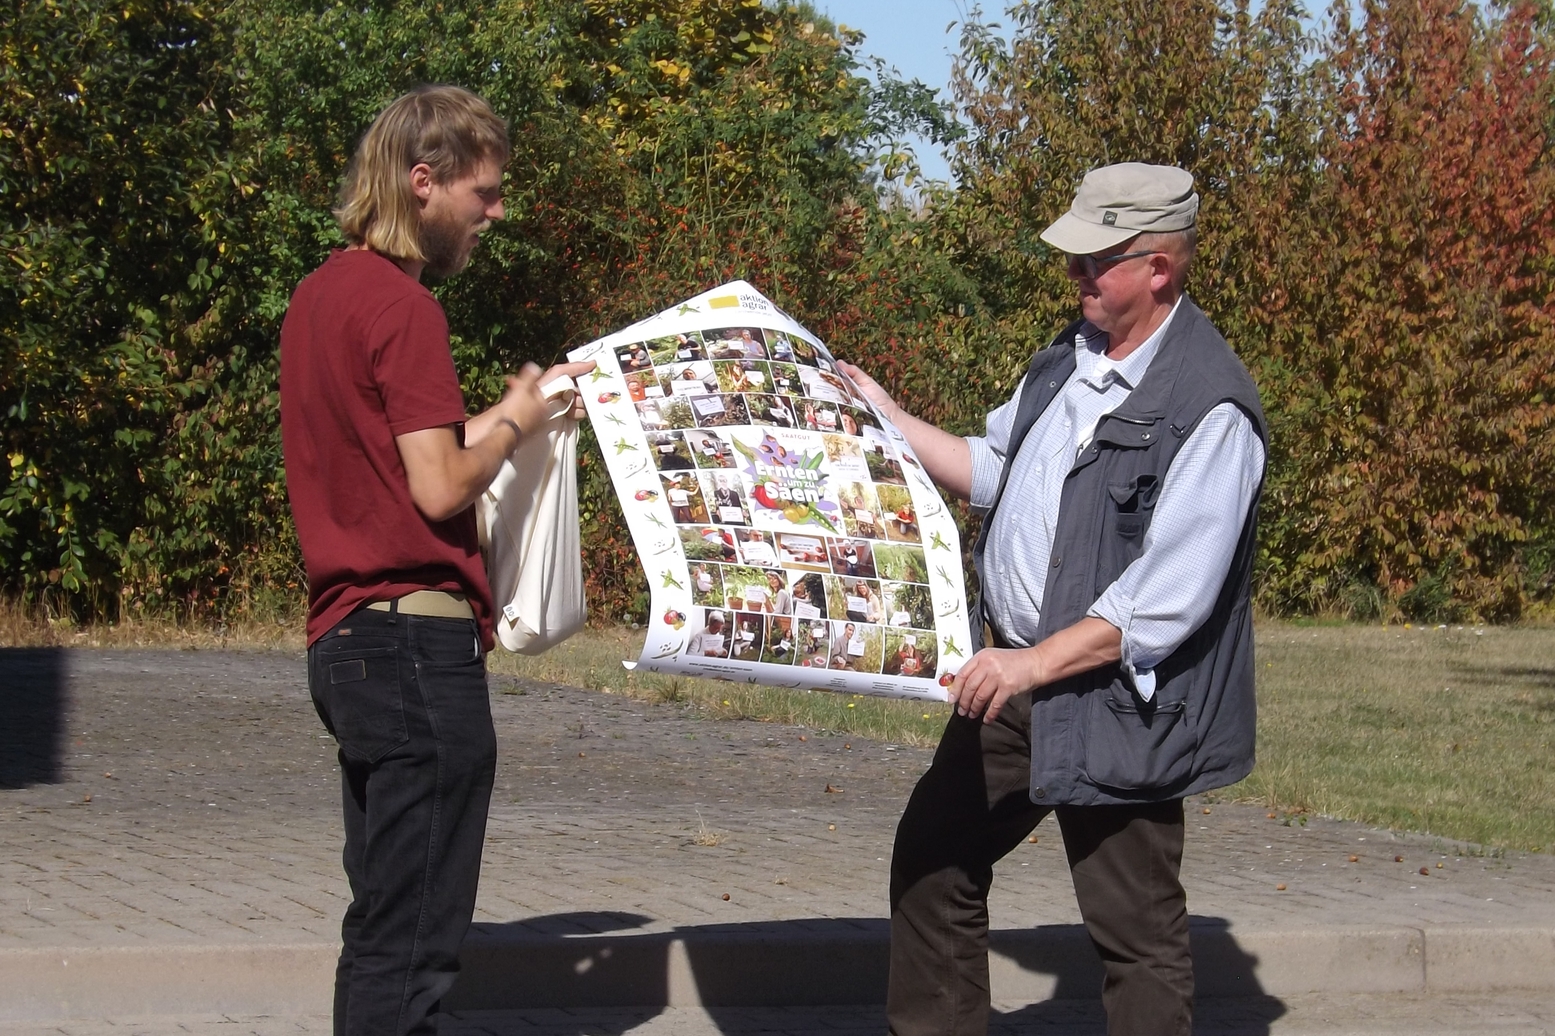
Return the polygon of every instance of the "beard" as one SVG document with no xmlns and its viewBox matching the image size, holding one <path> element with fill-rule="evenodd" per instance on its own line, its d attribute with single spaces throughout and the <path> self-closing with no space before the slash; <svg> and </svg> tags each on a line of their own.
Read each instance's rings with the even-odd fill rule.
<svg viewBox="0 0 1555 1036">
<path fill-rule="evenodd" d="M 473 251 L 469 238 L 472 228 L 458 219 L 424 215 L 418 227 L 418 244 L 425 259 L 425 272 L 434 278 L 443 279 L 456 275 L 467 266 Z"/>
</svg>

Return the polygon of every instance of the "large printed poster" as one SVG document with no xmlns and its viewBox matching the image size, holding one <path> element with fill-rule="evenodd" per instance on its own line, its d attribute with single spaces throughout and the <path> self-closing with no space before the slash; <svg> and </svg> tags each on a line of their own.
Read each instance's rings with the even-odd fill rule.
<svg viewBox="0 0 1555 1036">
<path fill-rule="evenodd" d="M 782 686 L 943 700 L 948 679 L 966 661 L 970 639 L 958 535 L 953 519 L 908 443 L 839 370 L 823 344 L 745 282 L 736 280 L 570 353 L 571 360 L 596 360 L 597 370 L 580 381 L 585 402 L 653 594 L 647 639 L 638 664 L 650 670 Z"/>
</svg>

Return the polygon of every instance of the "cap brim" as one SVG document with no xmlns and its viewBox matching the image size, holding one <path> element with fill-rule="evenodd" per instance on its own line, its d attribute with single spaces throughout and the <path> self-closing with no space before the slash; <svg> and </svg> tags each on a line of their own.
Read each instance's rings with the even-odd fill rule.
<svg viewBox="0 0 1555 1036">
<path fill-rule="evenodd" d="M 1039 234 L 1042 240 L 1063 252 L 1076 255 L 1093 254 L 1119 245 L 1138 235 L 1141 231 L 1125 228 L 1103 226 L 1080 219 L 1070 213 L 1065 213 Z"/>
</svg>

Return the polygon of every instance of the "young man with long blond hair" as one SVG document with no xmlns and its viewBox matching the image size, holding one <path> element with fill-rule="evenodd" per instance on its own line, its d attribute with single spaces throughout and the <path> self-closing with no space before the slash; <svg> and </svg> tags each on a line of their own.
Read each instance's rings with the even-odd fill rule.
<svg viewBox="0 0 1555 1036">
<path fill-rule="evenodd" d="M 348 244 L 301 283 L 293 297 L 281 332 L 281 411 L 288 491 L 309 580 L 309 683 L 316 710 L 339 745 L 345 834 L 344 864 L 353 896 L 343 921 L 334 1006 L 336 1036 L 432 1034 L 441 997 L 456 978 L 458 952 L 473 913 L 496 751 L 483 658 L 493 643 L 493 604 L 479 549 L 473 504 L 523 437 L 541 429 L 549 415 L 540 387 L 558 374 L 583 374 L 593 365 L 524 366 L 495 407 L 467 418 L 442 307 L 420 281 L 424 273 L 447 278 L 464 269 L 481 233 L 503 215 L 500 180 L 510 147 L 506 127 L 483 99 L 453 86 L 429 86 L 412 91 L 386 107 L 362 138 L 343 184 L 336 216 Z"/>
</svg>

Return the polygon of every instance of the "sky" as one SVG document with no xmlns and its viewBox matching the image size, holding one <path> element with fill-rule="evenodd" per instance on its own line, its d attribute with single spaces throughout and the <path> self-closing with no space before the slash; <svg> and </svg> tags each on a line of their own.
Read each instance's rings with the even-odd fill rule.
<svg viewBox="0 0 1555 1036">
<path fill-rule="evenodd" d="M 959 25 L 969 4 L 967 0 L 813 0 L 815 8 L 837 22 L 865 33 L 865 39 L 860 49 L 861 57 L 878 56 L 897 69 L 903 80 L 917 79 L 939 90 L 942 99 L 949 99 L 948 85 L 951 71 L 951 50 L 959 40 Z M 935 146 L 925 141 L 916 141 L 914 146 L 925 175 L 932 179 L 949 180 L 948 162 Z M 985 14 L 996 15 L 1003 10 L 1002 0 L 984 1 Z M 954 20 L 958 27 L 947 34 L 946 27 Z"/>
</svg>

